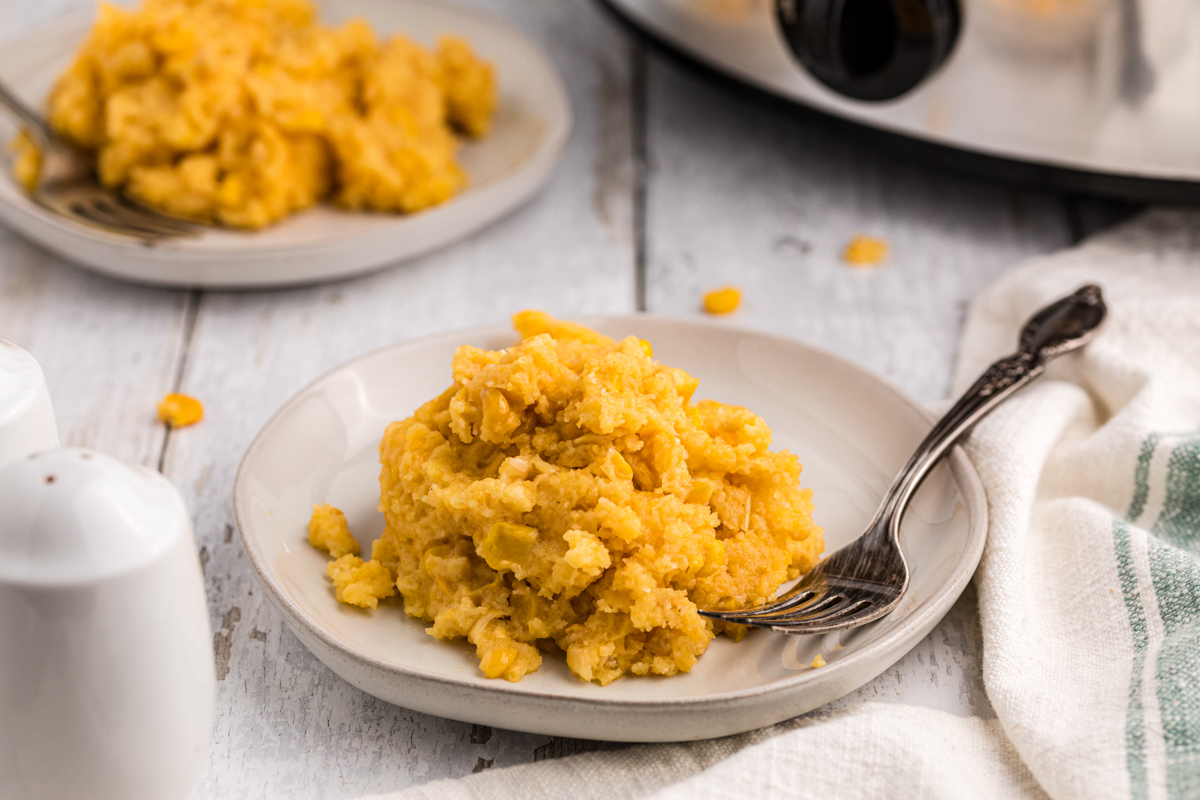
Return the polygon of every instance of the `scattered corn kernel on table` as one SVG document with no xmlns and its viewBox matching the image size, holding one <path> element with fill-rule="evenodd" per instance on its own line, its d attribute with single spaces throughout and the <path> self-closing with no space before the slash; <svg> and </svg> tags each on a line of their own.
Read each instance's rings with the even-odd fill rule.
<svg viewBox="0 0 1200 800">
<path fill-rule="evenodd" d="M 469 0 L 527 31 L 551 55 L 572 93 L 577 130 L 549 187 L 527 207 L 486 231 L 429 257 L 346 282 L 282 291 L 238 293 L 160 290 L 119 283 L 87 273 L 0 229 L 0 335 L 33 352 L 46 370 L 64 440 L 159 469 L 181 488 L 190 506 L 207 584 L 219 691 L 210 759 L 195 798 L 345 798 L 612 745 L 495 730 L 412 712 L 368 697 L 326 669 L 289 631 L 255 584 L 235 533 L 230 491 L 239 460 L 251 439 L 281 403 L 317 376 L 348 359 L 394 342 L 456 328 L 503 321 L 522 307 L 543 308 L 559 316 L 640 311 L 683 317 L 702 315 L 705 291 L 731 285 L 741 289 L 742 303 L 728 323 L 783 333 L 862 363 L 925 402 L 945 396 L 965 303 L 1008 265 L 1024 256 L 1065 246 L 1131 210 L 1122 204 L 1014 189 L 917 166 L 850 142 L 827 122 L 796 115 L 697 76 L 643 48 L 590 1 Z M 933 706 L 961 714 L 991 715 L 976 668 L 981 647 L 971 591 L 912 653 L 840 704 L 872 700 Z M 10 40 L 48 17 L 78 5 L 78 0 L 56 0 L 0 8 L 0 35 Z M 204 421 L 172 432 L 156 421 L 155 404 L 171 391 L 193 395 L 204 402 Z M 887 244 L 882 263 L 846 256 L 847 246 L 864 236 Z"/>
</svg>

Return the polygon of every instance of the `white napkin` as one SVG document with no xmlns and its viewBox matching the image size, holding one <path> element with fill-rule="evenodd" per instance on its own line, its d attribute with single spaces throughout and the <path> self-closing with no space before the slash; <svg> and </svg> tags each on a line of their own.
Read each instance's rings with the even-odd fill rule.
<svg viewBox="0 0 1200 800">
<path fill-rule="evenodd" d="M 375 800 L 450 800 L 546 797 L 671 799 L 920 797 L 941 798 L 1200 798 L 1200 214 L 1157 209 L 1073 249 L 1023 262 L 975 300 L 970 312 L 960 354 L 957 389 L 969 384 L 992 360 L 1011 351 L 1022 323 L 1040 306 L 1091 281 L 1102 285 L 1111 310 L 1104 333 L 1083 352 L 1055 361 L 1049 375 L 1013 398 L 979 426 L 967 445 L 989 497 L 989 541 L 976 579 L 984 644 L 983 679 L 997 719 L 974 719 L 914 706 L 868 703 L 834 714 L 818 712 L 751 734 L 704 742 L 634 747 L 485 772 L 459 780 L 438 781 Z"/>
</svg>

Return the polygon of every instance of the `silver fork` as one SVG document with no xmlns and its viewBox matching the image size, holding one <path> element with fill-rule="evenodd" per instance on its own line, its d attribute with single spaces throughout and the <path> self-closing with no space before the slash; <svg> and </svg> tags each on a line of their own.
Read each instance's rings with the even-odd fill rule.
<svg viewBox="0 0 1200 800">
<path fill-rule="evenodd" d="M 172 218 L 134 204 L 98 183 L 88 159 L 74 147 L 56 134 L 42 117 L 20 100 L 4 83 L 0 81 L 0 103 L 22 122 L 42 154 L 42 167 L 38 182 L 31 193 L 32 200 L 55 213 L 91 227 L 147 242 L 199 235 L 200 227 Z"/>
<path fill-rule="evenodd" d="M 871 523 L 858 539 L 824 559 L 790 590 L 768 605 L 739 610 L 703 610 L 698 613 L 710 619 L 761 627 L 794 634 L 817 634 L 858 626 L 880 618 L 896 607 L 908 586 L 909 571 L 898 541 L 900 522 L 910 500 L 930 470 L 968 430 L 1012 394 L 1044 372 L 1048 360 L 1085 344 L 1095 336 L 1107 313 L 1099 286 L 1088 285 L 1042 309 L 1025 324 L 1016 353 L 994 363 L 936 424 L 894 480 Z"/>
</svg>

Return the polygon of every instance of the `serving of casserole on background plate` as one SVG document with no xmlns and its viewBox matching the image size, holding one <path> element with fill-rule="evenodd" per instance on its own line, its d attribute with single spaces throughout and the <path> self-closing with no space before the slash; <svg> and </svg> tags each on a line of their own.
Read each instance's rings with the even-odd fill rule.
<svg viewBox="0 0 1200 800">
<path fill-rule="evenodd" d="M 420 0 L 348 0 L 320 10 L 323 23 L 335 25 L 352 18 L 364 18 L 381 38 L 400 32 L 429 47 L 446 33 L 463 38 L 494 70 L 501 94 L 491 129 L 484 138 L 464 140 L 457 157 L 469 177 L 467 188 L 446 201 L 410 215 L 352 212 L 320 204 L 261 231 L 249 232 L 210 228 L 197 237 L 146 244 L 70 222 L 34 204 L 6 170 L 0 181 L 0 219 L 23 235 L 77 263 L 119 278 L 161 285 L 238 288 L 277 286 L 338 279 L 415 257 L 463 238 L 510 212 L 530 198 L 549 177 L 570 135 L 572 120 L 566 89 L 547 57 L 521 33 L 481 13 Z M 41 109 L 55 81 L 69 65 L 94 20 L 94 10 L 67 15 L 0 49 L 0 77 L 31 105 Z M 0 135 L 7 141 L 17 132 L 14 123 L 0 115 Z"/>
</svg>

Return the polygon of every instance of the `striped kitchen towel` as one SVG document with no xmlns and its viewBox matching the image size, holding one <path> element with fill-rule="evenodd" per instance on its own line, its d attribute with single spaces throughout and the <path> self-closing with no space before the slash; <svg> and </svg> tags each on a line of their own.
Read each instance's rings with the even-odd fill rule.
<svg viewBox="0 0 1200 800">
<path fill-rule="evenodd" d="M 701 800 L 705 798 L 1053 798 L 1060 800 L 1111 798 L 1200 798 L 1200 213 L 1157 209 L 1070 250 L 1028 261 L 1010 271 L 972 303 L 961 346 L 958 387 L 963 388 L 992 360 L 1011 351 L 1021 325 L 1038 307 L 1089 282 L 1102 284 L 1111 309 L 1106 329 L 1087 349 L 1054 362 L 1047 377 L 1018 394 L 977 427 L 967 447 L 988 493 L 989 539 L 976 579 L 984 646 L 982 678 L 996 717 L 968 719 L 928 708 L 865 702 L 836 713 L 821 710 L 772 728 L 722 740 L 629 748 L 486 772 L 457 781 L 440 781 L 389 796 L 392 800 L 554 797 Z"/>
<path fill-rule="evenodd" d="M 1115 797 L 1152 798 L 1200 797 L 1200 214 L 1158 209 L 1069 251 L 1028 261 L 1007 274 L 972 305 L 960 357 L 960 388 L 993 357 L 1009 350 L 1017 324 L 1044 301 L 1090 280 L 1102 284 L 1112 312 L 1104 333 L 1077 357 L 1052 365 L 1050 380 L 1032 387 L 979 426 L 967 448 L 988 490 L 991 517 L 988 544 L 976 579 L 984 641 L 984 683 L 1004 731 L 1043 789 L 1054 798 Z"/>
</svg>

